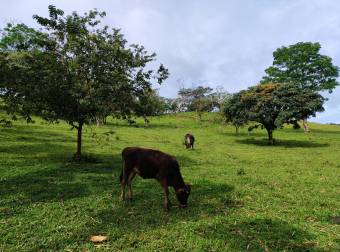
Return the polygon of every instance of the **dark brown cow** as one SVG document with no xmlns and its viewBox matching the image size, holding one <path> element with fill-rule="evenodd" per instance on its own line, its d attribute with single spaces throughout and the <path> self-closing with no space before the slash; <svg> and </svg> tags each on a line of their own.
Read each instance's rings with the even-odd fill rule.
<svg viewBox="0 0 340 252">
<path fill-rule="evenodd" d="M 189 133 L 185 135 L 184 138 L 186 148 L 189 149 L 189 148 L 193 149 L 195 140 L 194 136 L 191 134 Z"/>
<path fill-rule="evenodd" d="M 164 203 L 165 210 L 168 210 L 170 206 L 168 186 L 172 186 L 174 188 L 176 195 L 181 207 L 186 207 L 191 188 L 190 185 L 186 185 L 184 182 L 180 172 L 179 165 L 175 158 L 167 154 L 157 150 L 135 147 L 127 147 L 122 151 L 123 165 L 120 180 L 122 188 L 121 197 L 123 201 L 125 198 L 125 187 L 128 186 L 129 192 L 129 198 L 132 199 L 132 192 L 131 183 L 136 174 L 140 176 L 144 179 L 153 178 L 159 181 L 164 191 L 165 196 Z"/>
</svg>

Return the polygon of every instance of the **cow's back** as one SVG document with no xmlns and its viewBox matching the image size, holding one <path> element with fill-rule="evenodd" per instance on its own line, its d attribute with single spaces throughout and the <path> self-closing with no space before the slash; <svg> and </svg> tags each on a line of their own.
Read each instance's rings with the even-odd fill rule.
<svg viewBox="0 0 340 252">
<path fill-rule="evenodd" d="M 157 150 L 150 149 L 138 147 L 126 147 L 122 152 L 122 156 L 125 162 L 134 169 L 136 169 L 137 173 L 143 178 L 149 178 L 166 177 L 173 172 L 177 172 L 178 168 L 178 164 L 176 160 L 171 156 L 167 154 Z"/>
</svg>

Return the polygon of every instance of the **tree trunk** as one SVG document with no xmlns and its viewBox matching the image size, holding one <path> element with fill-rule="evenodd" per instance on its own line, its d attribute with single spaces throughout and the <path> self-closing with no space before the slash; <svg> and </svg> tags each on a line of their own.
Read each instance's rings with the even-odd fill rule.
<svg viewBox="0 0 340 252">
<path fill-rule="evenodd" d="M 198 121 L 201 121 L 202 115 L 202 113 L 200 111 L 196 110 L 196 112 L 198 116 Z"/>
<path fill-rule="evenodd" d="M 266 128 L 268 135 L 268 143 L 270 144 L 274 144 L 273 134 L 273 130 L 269 128 Z"/>
<path fill-rule="evenodd" d="M 81 159 L 81 153 L 82 137 L 82 131 L 83 123 L 79 123 L 78 127 L 77 128 L 77 151 L 74 157 L 76 159 L 74 160 L 80 161 Z"/>
<path fill-rule="evenodd" d="M 309 133 L 309 126 L 307 120 L 307 118 L 305 118 L 304 120 L 303 118 L 303 123 L 304 131 L 305 133 Z"/>
<path fill-rule="evenodd" d="M 147 117 L 144 117 L 144 123 L 145 127 L 148 127 L 149 125 L 149 121 Z"/>
<path fill-rule="evenodd" d="M 235 132 L 237 136 L 239 133 L 239 127 L 237 126 L 235 126 Z"/>
</svg>

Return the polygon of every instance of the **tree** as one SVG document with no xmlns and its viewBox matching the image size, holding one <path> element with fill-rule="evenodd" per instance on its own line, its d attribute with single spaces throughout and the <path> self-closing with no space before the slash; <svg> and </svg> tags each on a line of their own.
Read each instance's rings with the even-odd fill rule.
<svg viewBox="0 0 340 252">
<path fill-rule="evenodd" d="M 239 128 L 243 126 L 248 123 L 248 119 L 247 118 L 243 112 L 243 109 L 241 101 L 241 93 L 235 93 L 237 94 L 233 94 L 230 98 L 226 100 L 223 106 L 223 113 L 225 117 L 227 123 L 231 123 L 235 128 L 235 133 L 238 134 L 239 130 Z"/>
<path fill-rule="evenodd" d="M 231 98 L 232 96 L 229 92 L 225 91 L 223 87 L 221 86 L 219 86 L 215 88 L 215 92 L 211 93 L 210 95 L 213 102 L 217 109 L 221 112 L 223 112 L 223 108 L 227 101 L 227 100 Z"/>
<path fill-rule="evenodd" d="M 178 92 L 178 96 L 176 100 L 177 107 L 176 112 L 184 111 L 188 111 L 188 106 L 189 108 L 191 101 L 192 103 L 192 89 L 190 88 L 186 88 L 182 87 Z"/>
<path fill-rule="evenodd" d="M 276 129 L 281 127 L 285 123 L 290 123 L 297 120 L 311 116 L 315 116 L 316 112 L 320 112 L 324 110 L 323 107 L 324 98 L 316 92 L 298 86 L 293 84 L 267 83 L 254 86 L 235 94 L 226 107 L 226 118 L 230 117 L 235 120 L 248 121 L 254 121 L 260 123 L 267 130 L 268 136 L 268 140 L 270 144 L 274 144 L 273 131 Z"/>
<path fill-rule="evenodd" d="M 34 19 L 42 26 L 44 30 L 35 30 L 22 24 L 16 25 L 9 25 L 5 28 L 1 38 L 0 47 L 0 97 L 4 100 L 8 114 L 18 113 L 30 121 L 32 115 L 37 115 L 51 122 L 63 120 L 77 130 L 77 150 L 75 157 L 78 161 L 81 157 L 82 131 L 84 125 L 96 119 L 110 115 L 117 116 L 126 116 L 131 114 L 134 106 L 131 102 L 151 88 L 152 81 L 156 79 L 159 84 L 168 77 L 168 70 L 161 65 L 157 71 L 151 70 L 147 64 L 154 60 L 156 55 L 148 53 L 143 46 L 135 45 L 128 46 L 120 30 L 99 26 L 100 20 L 106 13 L 95 10 L 90 11 L 81 16 L 74 12 L 70 15 L 65 16 L 62 10 L 50 5 L 48 18 L 35 15 Z"/>
<path fill-rule="evenodd" d="M 145 124 L 146 128 L 149 124 L 149 120 L 148 117 L 151 116 L 155 116 L 163 114 L 165 112 L 166 106 L 164 99 L 158 95 L 157 90 L 151 90 L 153 89 L 148 90 L 144 90 L 143 94 L 137 97 L 136 96 L 134 114 L 139 117 L 143 117 Z"/>
<path fill-rule="evenodd" d="M 321 45 L 319 43 L 305 42 L 301 42 L 296 44 L 285 47 L 278 48 L 273 54 L 274 60 L 273 65 L 265 70 L 267 75 L 262 78 L 262 83 L 266 83 L 270 82 L 277 83 L 291 83 L 296 85 L 300 88 L 307 89 L 318 92 L 321 91 L 326 91 L 330 92 L 339 85 L 337 78 L 339 75 L 339 71 L 338 67 L 333 65 L 331 58 L 325 55 L 320 54 Z M 306 130 L 308 131 L 308 125 L 305 117 L 304 121 Z"/>
<path fill-rule="evenodd" d="M 175 113 L 177 112 L 178 104 L 178 100 L 175 98 L 163 98 L 165 105 L 165 111 L 163 112 L 168 113 Z"/>
<path fill-rule="evenodd" d="M 213 89 L 209 87 L 205 87 L 199 86 L 196 88 L 184 88 L 180 89 L 178 93 L 179 97 L 179 102 L 180 110 L 191 111 L 196 111 L 200 121 L 202 116 L 203 112 L 207 112 L 212 111 L 212 110 L 216 104 L 215 104 L 212 95 L 211 97 L 211 93 Z"/>
</svg>

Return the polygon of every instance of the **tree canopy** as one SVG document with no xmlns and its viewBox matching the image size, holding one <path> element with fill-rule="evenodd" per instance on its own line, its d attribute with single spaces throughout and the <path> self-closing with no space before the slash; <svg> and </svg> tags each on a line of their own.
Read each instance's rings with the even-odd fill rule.
<svg viewBox="0 0 340 252">
<path fill-rule="evenodd" d="M 147 117 L 160 115 L 164 113 L 166 109 L 166 103 L 163 97 L 160 97 L 157 92 L 157 90 L 151 89 L 149 90 L 145 90 L 140 96 L 136 97 L 135 101 L 134 110 L 134 114 L 139 117 L 140 117 L 144 118 L 145 126 L 148 126 L 149 122 L 149 118 Z"/>
<path fill-rule="evenodd" d="M 46 120 L 54 122 L 62 119 L 78 130 L 76 160 L 81 158 L 81 141 L 82 127 L 98 117 L 112 116 L 128 116 L 133 110 L 134 100 L 150 90 L 153 80 L 161 84 L 168 76 L 168 70 L 161 65 L 157 70 L 151 70 L 147 64 L 155 60 L 156 54 L 147 52 L 143 46 L 137 45 L 129 45 L 119 29 L 111 29 L 107 26 L 100 26 L 100 20 L 106 13 L 92 10 L 82 16 L 74 12 L 70 15 L 65 16 L 62 10 L 50 5 L 48 18 L 34 15 L 34 19 L 44 28 L 39 30 L 30 28 L 23 24 L 13 25 L 9 24 L 3 31 L 0 42 L 0 95 L 6 105 L 7 112 L 13 114 L 18 113 L 30 121 L 32 115 L 38 115 Z"/>
<path fill-rule="evenodd" d="M 235 121 L 240 120 L 241 122 L 252 121 L 260 123 L 267 130 L 269 143 L 274 143 L 273 134 L 274 130 L 281 127 L 285 123 L 289 123 L 311 116 L 315 116 L 316 112 L 320 112 L 324 110 L 323 107 L 324 98 L 319 94 L 308 89 L 292 84 L 266 83 L 254 86 L 235 94 L 231 100 L 230 99 L 226 105 L 225 114 L 228 120 Z"/>
<path fill-rule="evenodd" d="M 332 60 L 329 56 L 320 54 L 321 45 L 319 43 L 305 42 L 301 42 L 287 47 L 284 46 L 273 52 L 273 65 L 266 69 L 265 71 L 267 75 L 262 78 L 262 83 L 274 82 L 277 83 L 292 83 L 297 85 L 301 88 L 307 88 L 314 91 L 327 91 L 331 92 L 338 84 L 337 78 L 339 75 L 339 71 L 338 67 L 333 65 Z"/>
<path fill-rule="evenodd" d="M 236 93 L 232 95 L 229 99 L 226 99 L 224 104 L 222 113 L 224 114 L 227 123 L 229 123 L 235 126 L 236 132 L 236 134 L 238 134 L 239 128 L 243 126 L 248 123 L 248 119 L 246 115 L 242 106 L 243 106 L 241 98 L 242 93 L 240 92 L 241 93 Z"/>
</svg>

